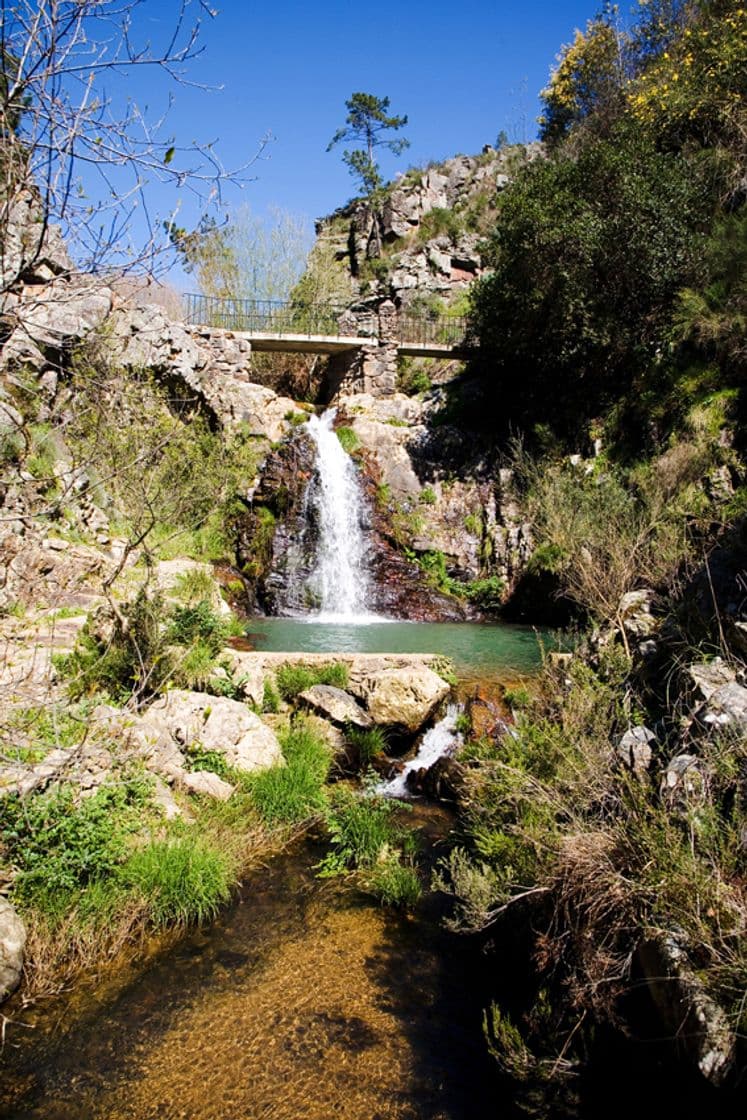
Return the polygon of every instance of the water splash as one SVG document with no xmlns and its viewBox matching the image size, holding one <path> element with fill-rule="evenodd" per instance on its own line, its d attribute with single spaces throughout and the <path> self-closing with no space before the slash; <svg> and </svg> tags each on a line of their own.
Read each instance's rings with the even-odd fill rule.
<svg viewBox="0 0 747 1120">
<path fill-rule="evenodd" d="M 462 741 L 462 736 L 457 730 L 457 722 L 461 709 L 460 705 L 454 703 L 448 705 L 445 716 L 426 732 L 415 755 L 394 779 L 380 784 L 376 789 L 376 793 L 389 798 L 407 798 L 411 795 L 407 785 L 407 777 L 410 772 L 429 768 L 440 758 L 451 753 Z"/>
<path fill-rule="evenodd" d="M 317 558 L 308 586 L 320 609 L 313 620 L 327 622 L 364 622 L 374 620 L 376 616 L 368 612 L 367 605 L 370 583 L 368 567 L 368 540 L 364 530 L 365 512 L 355 467 L 349 455 L 344 451 L 334 430 L 336 409 L 329 409 L 321 417 L 311 416 L 307 424 L 308 433 L 316 447 L 316 466 L 318 477 L 311 499 L 314 504 L 319 530 Z"/>
</svg>

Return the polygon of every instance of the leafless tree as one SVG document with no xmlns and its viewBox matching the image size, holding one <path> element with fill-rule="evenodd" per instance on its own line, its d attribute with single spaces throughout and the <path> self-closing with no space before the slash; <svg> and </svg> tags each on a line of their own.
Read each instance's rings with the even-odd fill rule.
<svg viewBox="0 0 747 1120">
<path fill-rule="evenodd" d="M 162 43 L 150 43 L 143 33 L 144 0 L 0 0 L 0 268 L 3 292 L 12 289 L 45 255 L 49 226 L 59 224 L 77 265 L 84 272 L 154 263 L 168 239 L 148 204 L 148 183 L 173 185 L 175 195 L 196 197 L 202 210 L 220 198 L 223 183 L 240 180 L 246 168 L 228 171 L 222 164 L 212 144 L 183 143 L 168 133 L 168 104 L 163 115 L 152 118 L 133 101 L 116 93 L 136 70 L 152 70 L 172 91 L 175 85 L 196 85 L 189 77 L 190 64 L 201 54 L 200 23 L 216 14 L 204 0 L 174 0 L 174 17 Z M 131 234 L 135 215 L 141 244 L 135 245 Z M 16 231 L 24 230 L 21 245 Z M 174 214 L 160 216 L 172 222 Z"/>
</svg>

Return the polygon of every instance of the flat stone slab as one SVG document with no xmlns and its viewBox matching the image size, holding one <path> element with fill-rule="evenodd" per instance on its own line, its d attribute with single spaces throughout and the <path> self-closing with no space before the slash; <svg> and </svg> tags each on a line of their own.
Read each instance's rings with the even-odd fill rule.
<svg viewBox="0 0 747 1120">
<path fill-rule="evenodd" d="M 318 684 L 301 693 L 299 699 L 314 711 L 335 723 L 341 725 L 351 724 L 361 728 L 370 728 L 373 724 L 370 717 L 352 696 L 340 688 L 328 685 Z"/>
</svg>

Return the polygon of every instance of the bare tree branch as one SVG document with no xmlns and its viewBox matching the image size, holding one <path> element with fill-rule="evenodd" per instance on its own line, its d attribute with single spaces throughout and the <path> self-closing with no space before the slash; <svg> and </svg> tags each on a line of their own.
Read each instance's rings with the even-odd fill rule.
<svg viewBox="0 0 747 1120">
<path fill-rule="evenodd" d="M 202 19 L 215 14 L 203 0 L 175 0 L 174 21 L 162 45 L 144 40 L 138 15 L 145 0 L 0 0 L 0 294 L 14 289 L 43 254 L 49 223 L 60 223 L 76 264 L 85 272 L 139 265 L 154 268 L 160 252 L 170 246 L 161 220 L 149 212 L 147 185 L 157 183 L 174 189 L 171 220 L 187 195 L 203 210 L 220 199 L 224 184 L 244 181 L 246 170 L 267 142 L 260 139 L 256 153 L 241 168 L 226 170 L 215 150 L 214 143 L 181 143 L 167 131 L 168 109 L 160 116 L 151 116 L 132 101 L 111 92 L 105 83 L 121 86 L 130 74 L 144 68 L 161 75 L 167 85 L 209 88 L 188 78 L 189 67 L 204 50 L 199 41 Z M 27 207 L 30 193 L 35 201 L 34 225 L 25 229 L 23 245 L 7 237 L 22 207 Z M 142 216 L 140 231 L 146 244 L 136 244 L 130 232 L 136 216 Z"/>
</svg>

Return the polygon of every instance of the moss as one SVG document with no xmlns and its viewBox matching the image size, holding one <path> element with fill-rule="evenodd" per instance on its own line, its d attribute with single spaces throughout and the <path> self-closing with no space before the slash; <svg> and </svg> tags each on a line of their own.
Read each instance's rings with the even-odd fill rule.
<svg viewBox="0 0 747 1120">
<path fill-rule="evenodd" d="M 356 433 L 352 427 L 340 426 L 335 429 L 337 437 L 343 449 L 348 455 L 352 454 L 360 448 L 360 441 Z"/>
</svg>

